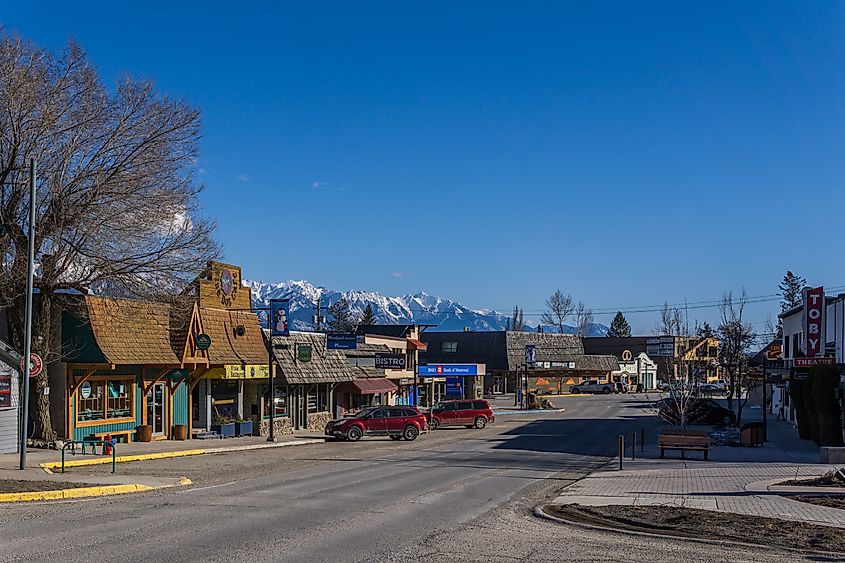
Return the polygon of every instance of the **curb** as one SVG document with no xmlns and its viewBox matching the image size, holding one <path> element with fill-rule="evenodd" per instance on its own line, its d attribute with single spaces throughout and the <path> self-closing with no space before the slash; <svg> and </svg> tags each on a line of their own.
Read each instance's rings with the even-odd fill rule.
<svg viewBox="0 0 845 563">
<path fill-rule="evenodd" d="M 143 492 L 163 488 L 191 485 L 192 481 L 186 478 L 181 478 L 178 484 L 158 486 L 152 486 L 141 484 L 107 485 L 102 486 L 27 492 L 13 493 L 0 493 L 0 503 L 41 501 L 74 499 L 117 495 L 138 492 Z"/>
<path fill-rule="evenodd" d="M 565 412 L 566 409 L 562 408 L 557 409 L 541 409 L 519 410 L 497 411 L 494 410 L 493 413 L 496 416 L 500 416 L 528 414 L 550 413 Z"/>
<path fill-rule="evenodd" d="M 774 546 L 742 542 L 734 540 L 715 540 L 680 534 L 674 535 L 636 530 L 626 530 L 614 527 L 587 523 L 574 520 L 569 520 L 548 514 L 544 511 L 542 506 L 536 506 L 533 512 L 534 516 L 543 519 L 553 521 L 558 523 L 595 531 L 614 533 L 624 535 L 631 535 L 679 541 L 687 541 L 716 546 L 730 546 L 755 549 L 756 550 L 780 550 L 797 553 L 808 554 L 808 550 L 795 548 Z M 840 553 L 818 551 L 809 553 L 840 558 Z"/>
<path fill-rule="evenodd" d="M 186 450 L 119 456 L 115 458 L 115 463 L 121 463 L 137 461 L 145 461 L 201 455 L 286 447 L 323 443 L 326 441 L 322 439 L 303 439 L 303 440 L 241 446 L 235 446 Z M 109 464 L 113 461 L 107 456 L 97 458 L 65 461 L 65 468 Z M 53 473 L 53 469 L 60 469 L 62 464 L 58 461 L 42 463 L 38 466 L 48 473 Z"/>
</svg>

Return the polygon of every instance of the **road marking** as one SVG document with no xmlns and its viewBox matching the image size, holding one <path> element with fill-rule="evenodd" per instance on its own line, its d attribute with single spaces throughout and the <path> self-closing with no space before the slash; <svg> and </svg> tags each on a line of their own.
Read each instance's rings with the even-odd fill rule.
<svg viewBox="0 0 845 563">
<path fill-rule="evenodd" d="M 238 483 L 234 480 L 233 482 L 229 482 L 221 484 L 214 485 L 202 487 L 194 488 L 182 491 L 176 494 L 185 494 L 193 492 L 216 488 L 222 487 Z"/>
</svg>

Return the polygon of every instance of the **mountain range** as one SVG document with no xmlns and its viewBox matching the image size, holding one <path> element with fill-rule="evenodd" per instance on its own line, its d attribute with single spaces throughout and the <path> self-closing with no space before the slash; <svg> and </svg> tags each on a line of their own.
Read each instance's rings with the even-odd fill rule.
<svg viewBox="0 0 845 563">
<path fill-rule="evenodd" d="M 428 329 L 434 331 L 490 331 L 505 330 L 511 315 L 492 310 L 467 308 L 455 301 L 430 295 L 424 292 L 396 297 L 384 296 L 377 292 L 355 291 L 339 291 L 315 286 L 307 281 L 289 281 L 278 283 L 266 283 L 258 281 L 243 281 L 251 290 L 253 307 L 268 307 L 270 299 L 290 299 L 291 329 L 309 331 L 315 328 L 313 318 L 319 298 L 324 304 L 337 302 L 342 296 L 349 302 L 351 310 L 360 316 L 368 304 L 371 305 L 378 324 L 427 324 L 436 326 Z M 591 325 L 588 336 L 605 336 L 608 326 L 596 323 Z M 527 330 L 536 330 L 537 324 L 526 320 Z M 574 327 L 564 325 L 564 332 L 575 333 Z M 546 325 L 542 328 L 547 332 L 554 332 L 553 328 Z"/>
</svg>

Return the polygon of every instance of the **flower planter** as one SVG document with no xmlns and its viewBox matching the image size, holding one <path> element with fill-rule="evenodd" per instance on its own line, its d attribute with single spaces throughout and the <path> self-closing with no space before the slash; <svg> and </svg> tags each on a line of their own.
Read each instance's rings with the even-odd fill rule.
<svg viewBox="0 0 845 563">
<path fill-rule="evenodd" d="M 219 424 L 211 424 L 211 430 L 217 432 L 220 436 L 224 438 L 231 437 L 235 437 L 236 424 L 233 422 L 229 423 Z"/>
<path fill-rule="evenodd" d="M 235 432 L 237 436 L 253 436 L 253 421 L 248 421 L 236 422 L 236 428 Z"/>
<path fill-rule="evenodd" d="M 172 439 L 182 441 L 187 439 L 187 425 L 178 424 L 180 425 L 173 425 L 172 430 Z"/>
<path fill-rule="evenodd" d="M 140 425 L 136 427 L 136 436 L 139 442 L 151 442 L 152 438 L 152 425 Z"/>
</svg>

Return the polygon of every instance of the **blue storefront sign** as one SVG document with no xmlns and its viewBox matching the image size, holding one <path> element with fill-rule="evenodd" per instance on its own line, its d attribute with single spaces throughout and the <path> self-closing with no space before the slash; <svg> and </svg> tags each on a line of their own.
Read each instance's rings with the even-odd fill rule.
<svg viewBox="0 0 845 563">
<path fill-rule="evenodd" d="M 478 364 L 431 364 L 418 366 L 418 375 L 426 377 L 461 376 L 474 376 L 479 375 L 478 370 Z"/>
<path fill-rule="evenodd" d="M 339 333 L 327 333 L 327 349 L 348 350 L 357 349 L 357 338 L 355 334 Z"/>
<path fill-rule="evenodd" d="M 462 376 L 446 376 L 445 388 L 446 396 L 450 398 L 464 398 L 464 380 Z"/>
</svg>

